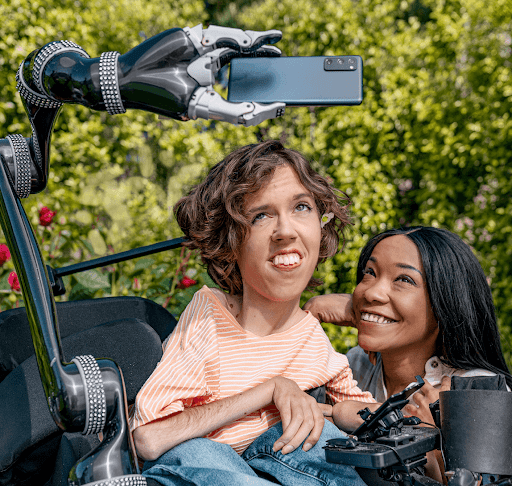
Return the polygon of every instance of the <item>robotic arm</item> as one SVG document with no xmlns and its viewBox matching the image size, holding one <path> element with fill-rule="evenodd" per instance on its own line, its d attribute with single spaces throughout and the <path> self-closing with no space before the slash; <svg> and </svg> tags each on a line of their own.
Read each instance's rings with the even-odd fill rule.
<svg viewBox="0 0 512 486">
<path fill-rule="evenodd" d="M 0 141 L 0 153 L 9 168 L 18 196 L 22 198 L 46 188 L 49 165 L 49 149 L 52 129 L 60 108 L 65 103 L 78 103 L 95 110 L 106 111 L 112 115 L 124 113 L 128 109 L 140 109 L 182 121 L 199 118 L 216 120 L 247 126 L 256 125 L 267 119 L 280 116 L 284 113 L 285 103 L 260 104 L 251 102 L 231 103 L 223 99 L 213 88 L 216 73 L 235 56 L 280 56 L 280 50 L 270 45 L 281 39 L 281 32 L 276 30 L 260 32 L 213 26 L 203 29 L 201 24 L 191 28 L 173 28 L 149 39 L 122 55 L 117 52 L 107 52 L 92 60 L 84 49 L 71 41 L 56 41 L 32 52 L 20 66 L 16 76 L 17 86 L 30 119 L 33 132 L 32 138 L 27 140 L 17 134 Z"/>
</svg>

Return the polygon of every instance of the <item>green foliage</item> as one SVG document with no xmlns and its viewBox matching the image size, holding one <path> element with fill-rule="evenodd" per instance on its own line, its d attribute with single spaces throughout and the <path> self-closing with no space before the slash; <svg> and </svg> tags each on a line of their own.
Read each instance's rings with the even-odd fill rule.
<svg viewBox="0 0 512 486">
<path fill-rule="evenodd" d="M 389 227 L 413 224 L 441 226 L 458 233 L 471 244 L 488 274 L 499 315 L 505 353 L 512 366 L 512 259 L 511 154 L 512 127 L 511 48 L 512 6 L 508 0 L 321 0 L 244 1 L 236 3 L 223 0 L 204 2 L 179 0 L 170 5 L 163 1 L 96 0 L 87 2 L 14 0 L 0 7 L 3 22 L 0 28 L 0 122 L 4 133 L 31 133 L 14 86 L 14 74 L 19 64 L 30 51 L 54 39 L 68 38 L 80 44 L 94 57 L 107 50 L 125 52 L 146 37 L 170 27 L 192 25 L 213 19 L 246 29 L 264 30 L 277 28 L 284 32 L 279 46 L 286 55 L 360 54 L 364 60 L 365 99 L 361 106 L 311 109 L 288 108 L 285 117 L 247 129 L 211 122 L 178 123 L 138 111 L 114 117 L 77 106 L 66 106 L 58 120 L 53 140 L 52 167 L 48 189 L 24 203 L 32 222 L 37 226 L 39 209 L 43 204 L 58 212 L 52 228 L 40 230 L 44 256 L 57 266 L 178 236 L 179 231 L 169 212 L 174 202 L 215 162 L 235 147 L 262 139 L 279 138 L 290 147 L 303 152 L 352 199 L 353 225 L 347 230 L 345 250 L 317 270 L 324 283 L 315 293 L 353 291 L 358 253 L 370 236 Z M 87 276 L 69 278 L 70 299 L 86 295 L 143 295 L 180 310 L 196 287 L 174 291 L 181 276 L 188 271 L 199 284 L 208 281 L 198 260 L 192 255 L 180 271 L 181 257 L 176 252 L 128 263 Z M 341 351 L 355 344 L 353 331 L 325 326 L 330 338 Z M 1 294 L 0 310 L 15 304 L 16 294 Z M 9 289 L 6 279 L 10 269 L 8 261 L 0 271 L 0 289 Z"/>
</svg>

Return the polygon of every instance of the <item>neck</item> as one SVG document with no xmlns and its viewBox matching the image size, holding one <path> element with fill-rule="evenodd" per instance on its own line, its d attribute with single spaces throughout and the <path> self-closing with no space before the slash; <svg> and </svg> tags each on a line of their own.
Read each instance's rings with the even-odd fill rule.
<svg viewBox="0 0 512 486">
<path fill-rule="evenodd" d="M 386 387 L 388 397 L 401 391 L 411 383 L 415 381 L 415 376 L 419 375 L 424 378 L 425 372 L 425 368 L 426 362 L 434 355 L 435 347 L 425 347 L 420 350 L 416 350 L 409 352 L 402 350 L 398 352 L 382 352 L 381 355 L 383 368 L 384 380 Z"/>
<path fill-rule="evenodd" d="M 305 313 L 299 306 L 300 300 L 300 296 L 290 301 L 280 302 L 266 299 L 261 296 L 250 296 L 244 291 L 241 309 L 238 319 L 238 321 L 243 328 L 259 336 L 264 336 L 285 331 L 297 323 L 304 317 Z"/>
</svg>

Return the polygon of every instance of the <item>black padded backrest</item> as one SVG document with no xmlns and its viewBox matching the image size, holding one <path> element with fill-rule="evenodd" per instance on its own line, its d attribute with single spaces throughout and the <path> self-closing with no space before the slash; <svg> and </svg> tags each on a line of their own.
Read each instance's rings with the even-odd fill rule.
<svg viewBox="0 0 512 486">
<path fill-rule="evenodd" d="M 42 468 L 56 459 L 58 442 L 56 439 L 62 432 L 56 425 L 50 414 L 41 382 L 35 356 L 31 356 L 11 372 L 0 385 L 0 484 L 21 484 L 19 478 L 26 475 L 28 470 L 34 470 L 34 455 L 38 457 L 38 467 Z M 138 319 L 123 319 L 100 325 L 62 339 L 62 346 L 66 361 L 70 361 L 76 355 L 92 354 L 95 358 L 107 357 L 113 359 L 122 370 L 126 387 L 128 403 L 133 403 L 136 394 L 157 365 L 162 355 L 162 349 L 160 337 L 149 325 Z M 42 474 L 42 469 L 34 480 Z"/>
<path fill-rule="evenodd" d="M 59 331 L 61 339 L 98 325 L 120 319 L 128 319 L 135 318 L 147 323 L 156 331 L 162 341 L 171 333 L 177 322 L 173 315 L 161 306 L 149 300 L 137 297 L 110 297 L 98 299 L 56 303 Z M 6 311 L 0 313 L 0 382 L 4 379 L 14 368 L 34 354 L 33 346 L 25 307 Z"/>
</svg>

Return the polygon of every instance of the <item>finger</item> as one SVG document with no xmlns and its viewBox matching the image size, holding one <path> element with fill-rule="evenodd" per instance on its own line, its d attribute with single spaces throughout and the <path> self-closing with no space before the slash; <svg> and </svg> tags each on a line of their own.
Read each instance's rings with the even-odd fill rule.
<svg viewBox="0 0 512 486">
<path fill-rule="evenodd" d="M 304 444 L 303 449 L 306 452 L 312 448 L 320 439 L 325 421 L 324 416 L 319 413 L 315 413 L 314 419 L 315 419 L 313 428 L 309 434 Z"/>
<path fill-rule="evenodd" d="M 244 57 L 281 57 L 281 51 L 277 47 L 264 45 L 253 51 L 253 50 L 246 52 L 240 52 L 232 48 L 218 49 L 219 53 L 218 58 L 219 67 L 214 71 L 216 72 L 222 67 L 229 63 L 233 58 Z"/>
<path fill-rule="evenodd" d="M 441 386 L 440 391 L 449 391 L 451 388 L 451 377 L 449 376 L 443 376 L 441 383 Z"/>
<path fill-rule="evenodd" d="M 265 45 L 260 47 L 255 51 L 250 52 L 252 53 L 247 54 L 249 57 L 280 57 L 281 55 L 281 50 L 278 48 L 274 46 Z M 245 56 L 246 54 L 242 54 Z"/>
<path fill-rule="evenodd" d="M 426 391 L 432 389 L 433 387 L 428 380 L 424 379 L 424 384 L 420 390 L 420 392 L 426 394 Z"/>
<path fill-rule="evenodd" d="M 319 403 L 318 405 L 324 417 L 328 417 L 332 416 L 332 407 L 331 405 Z"/>
<path fill-rule="evenodd" d="M 301 410 L 294 409 L 292 412 L 292 418 L 286 426 L 283 421 L 283 434 L 277 440 L 274 444 L 273 450 L 276 452 L 282 449 L 287 448 L 288 452 L 295 449 L 296 446 L 290 449 L 287 447 L 292 440 L 300 429 L 303 424 L 305 415 Z M 307 436 L 305 434 L 302 440 Z M 311 420 L 311 428 L 313 424 Z"/>
<path fill-rule="evenodd" d="M 425 379 L 425 385 L 416 393 L 421 393 L 426 399 L 428 403 L 432 403 L 436 401 L 439 397 L 439 389 L 433 386 L 427 381 Z"/>
<path fill-rule="evenodd" d="M 411 398 L 413 403 L 415 403 L 418 407 L 425 403 L 427 400 L 426 396 L 420 391 L 418 391 L 409 398 Z"/>
<path fill-rule="evenodd" d="M 417 416 L 418 412 L 418 410 L 415 406 L 411 404 L 407 404 L 402 410 L 404 416 Z"/>
<path fill-rule="evenodd" d="M 283 431 L 287 429 L 292 419 L 292 413 L 289 402 L 285 406 L 281 406 L 279 409 L 280 414 L 281 418 Z"/>
<path fill-rule="evenodd" d="M 251 42 L 250 49 L 254 51 L 265 44 L 274 44 L 281 40 L 282 36 L 282 32 L 278 30 L 272 29 L 274 30 L 262 31 L 245 31 L 245 34 L 251 38 Z"/>
<path fill-rule="evenodd" d="M 324 418 L 319 408 L 316 403 L 313 403 L 310 409 L 305 411 L 305 415 L 300 426 L 294 435 L 282 449 L 282 454 L 288 454 L 300 446 L 304 442 L 303 448 L 304 452 L 309 450 L 319 441 L 323 428 L 324 422 Z"/>
</svg>

